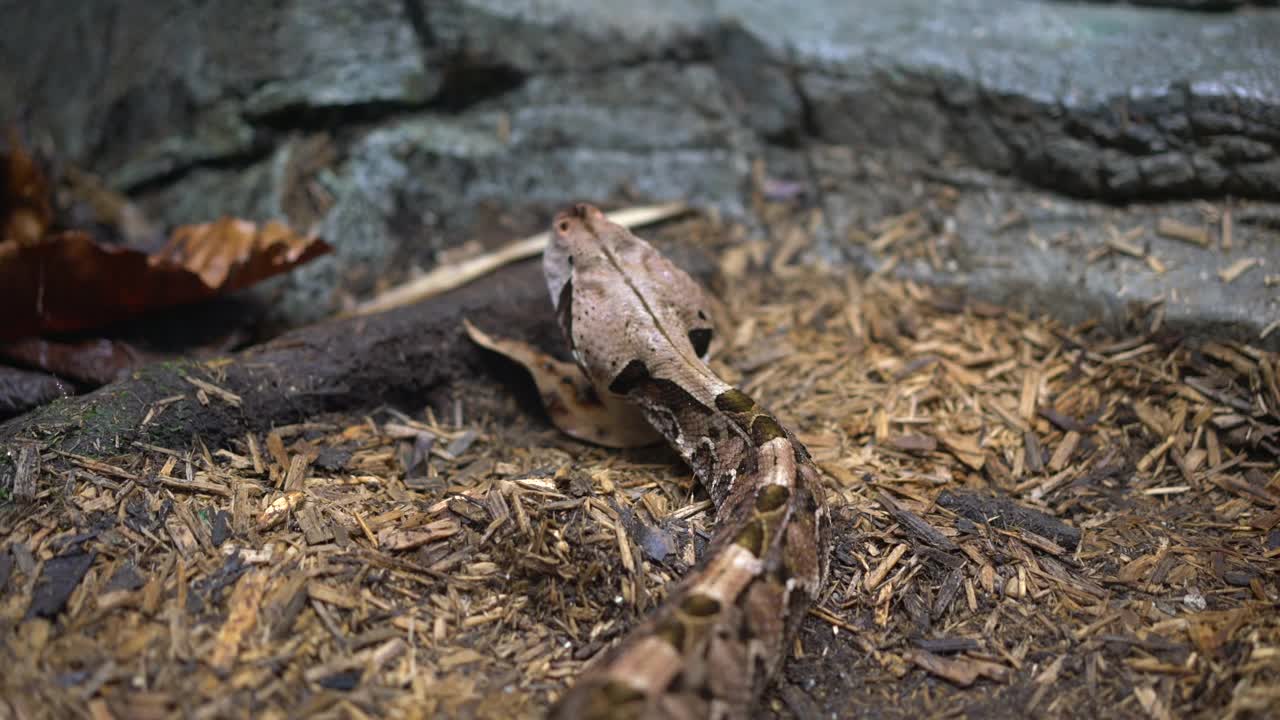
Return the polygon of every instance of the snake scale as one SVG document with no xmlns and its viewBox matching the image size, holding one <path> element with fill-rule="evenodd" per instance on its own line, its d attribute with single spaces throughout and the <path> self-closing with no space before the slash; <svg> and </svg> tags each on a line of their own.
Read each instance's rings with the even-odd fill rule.
<svg viewBox="0 0 1280 720">
<path fill-rule="evenodd" d="M 700 563 L 672 589 L 664 603 L 586 670 L 550 711 L 551 718 L 746 718 L 785 656 L 801 619 L 823 586 L 828 568 L 830 529 L 818 471 L 804 446 L 769 413 L 741 391 L 719 378 L 705 362 L 712 335 L 708 298 L 697 282 L 645 242 L 589 205 L 580 204 L 555 216 L 544 258 L 544 270 L 557 317 L 575 359 L 598 392 L 622 396 L 634 404 L 687 463 L 718 508 L 714 533 Z"/>
</svg>

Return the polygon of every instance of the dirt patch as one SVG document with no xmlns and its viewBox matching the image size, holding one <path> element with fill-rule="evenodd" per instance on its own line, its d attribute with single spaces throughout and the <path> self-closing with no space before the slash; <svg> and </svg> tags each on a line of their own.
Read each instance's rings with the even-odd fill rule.
<svg viewBox="0 0 1280 720">
<path fill-rule="evenodd" d="M 824 471 L 838 539 L 829 586 L 761 710 L 762 717 L 996 715 L 1075 717 L 1263 716 L 1278 709 L 1280 571 L 1279 357 L 1241 344 L 1190 343 L 1163 333 L 1158 314 L 1136 320 L 1122 338 L 1030 318 L 908 284 L 793 264 L 803 246 L 789 240 L 772 256 L 764 243 L 737 243 L 719 253 L 725 323 L 715 367 L 795 429 Z M 712 521 L 706 501 L 674 454 L 659 448 L 624 453 L 591 448 L 559 436 L 515 389 L 524 379 L 498 361 L 442 388 L 437 398 L 346 415 L 306 406 L 295 421 L 189 443 L 129 445 L 99 458 L 48 451 L 36 505 L 0 509 L 0 629 L 4 652 L 3 707 L 19 717 L 202 717 L 527 716 L 545 707 L 589 660 L 659 601 L 666 586 L 694 563 Z M 778 238 L 797 237 L 804 220 L 780 215 L 772 220 Z M 680 228 L 695 240 L 721 233 L 706 222 Z"/>
</svg>

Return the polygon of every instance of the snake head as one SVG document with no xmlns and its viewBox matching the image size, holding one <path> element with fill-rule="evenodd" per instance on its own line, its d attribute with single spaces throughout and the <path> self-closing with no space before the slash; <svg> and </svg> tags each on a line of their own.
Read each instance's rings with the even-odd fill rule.
<svg viewBox="0 0 1280 720">
<path fill-rule="evenodd" d="M 572 297 L 572 280 L 574 265 L 599 255 L 599 240 L 593 229 L 608 222 L 603 213 L 593 206 L 585 204 L 579 204 L 560 212 L 554 217 L 548 243 L 543 255 L 543 269 L 552 301 L 561 317 L 565 334 L 572 344 L 572 334 L 569 328 L 564 326 L 564 314 L 571 305 Z"/>
<path fill-rule="evenodd" d="M 645 241 L 610 220 L 595 206 L 578 204 L 555 215 L 543 259 L 544 273 L 559 322 L 577 361 L 598 388 L 610 387 L 626 367 L 639 361 L 646 369 L 705 361 L 712 337 L 710 302 L 702 287 Z"/>
</svg>

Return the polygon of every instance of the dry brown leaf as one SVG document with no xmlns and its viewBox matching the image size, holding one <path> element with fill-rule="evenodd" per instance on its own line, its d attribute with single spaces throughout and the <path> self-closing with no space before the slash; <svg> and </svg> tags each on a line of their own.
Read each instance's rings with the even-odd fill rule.
<svg viewBox="0 0 1280 720">
<path fill-rule="evenodd" d="M 0 341 L 53 332 L 67 332 L 96 328 L 154 309 L 197 301 L 246 287 L 332 250 L 322 239 L 297 235 L 279 223 L 269 223 L 259 231 L 254 223 L 225 219 L 212 224 L 180 227 L 167 247 L 152 257 L 133 249 L 101 244 L 84 231 L 69 231 L 47 236 L 31 244 L 0 243 L 0 306 L 12 309 L 0 331 Z"/>
<path fill-rule="evenodd" d="M 161 267 L 167 264 L 183 267 L 197 275 L 206 286 L 229 291 L 241 288 L 328 251 L 327 245 L 316 237 L 300 235 L 283 223 L 271 221 L 261 225 L 229 216 L 209 223 L 182 226 L 174 230 L 168 243 L 147 260 L 150 267 Z"/>
<path fill-rule="evenodd" d="M 249 286 L 330 251 L 331 247 L 318 237 L 300 234 L 275 220 L 262 224 L 226 217 L 210 223 L 177 227 L 161 250 L 149 255 L 155 230 L 136 206 L 89 174 L 69 169 L 58 182 L 74 207 L 56 208 L 52 183 L 12 129 L 5 148 L 0 148 L 0 306 L 6 309 L 5 323 L 0 326 L 0 342 L 36 335 L 93 329 L 135 316 L 145 311 L 202 300 Z M 75 229 L 82 208 L 87 209 L 89 228 Z M 130 245 L 112 244 L 107 236 L 123 236 Z"/>
<path fill-rule="evenodd" d="M 0 246 L 7 243 L 26 244 L 37 242 L 44 237 L 53 220 L 52 202 L 47 178 L 32 155 L 24 148 L 17 130 L 10 128 L 8 135 L 8 148 L 0 157 Z"/>
<path fill-rule="evenodd" d="M 470 338 L 480 346 L 498 353 L 523 366 L 533 378 L 545 410 L 556 427 L 572 437 L 604 446 L 618 448 L 646 446 L 657 442 L 660 438 L 638 409 L 611 395 L 600 396 L 576 365 L 556 359 L 521 341 L 491 337 L 465 319 L 464 326 Z"/>
</svg>

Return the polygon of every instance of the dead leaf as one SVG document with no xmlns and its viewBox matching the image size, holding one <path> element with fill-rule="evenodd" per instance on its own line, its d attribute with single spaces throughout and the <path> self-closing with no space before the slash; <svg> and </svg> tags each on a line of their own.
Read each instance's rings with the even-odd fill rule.
<svg viewBox="0 0 1280 720">
<path fill-rule="evenodd" d="M 607 447 L 621 448 L 646 446 L 657 442 L 660 437 L 637 408 L 612 395 L 598 394 L 576 365 L 556 359 L 521 341 L 490 337 L 464 318 L 463 324 L 470 338 L 480 346 L 498 353 L 523 366 L 534 379 L 545 410 L 556 427 L 572 437 Z"/>
<path fill-rule="evenodd" d="M 224 217 L 211 223 L 181 226 L 173 231 L 167 245 L 147 259 L 150 267 L 180 266 L 196 274 L 206 286 L 227 291 L 243 288 L 329 251 L 329 246 L 317 237 L 300 235 L 283 223 L 271 220 L 263 225 L 230 217 Z"/>
<path fill-rule="evenodd" d="M 173 241 L 155 257 L 136 250 L 102 244 L 83 231 L 65 231 L 29 244 L 0 244 L 0 305 L 12 311 L 0 331 L 0 341 L 42 334 L 96 328 L 137 315 L 148 310 L 188 303 L 245 287 L 332 250 L 319 238 L 298 236 L 279 223 L 269 223 L 259 232 L 254 224 L 227 219 L 205 226 L 186 226 L 175 231 Z"/>
<path fill-rule="evenodd" d="M 33 156 L 24 149 L 18 130 L 11 128 L 8 134 L 8 147 L 0 159 L 0 246 L 8 243 L 25 244 L 37 242 L 44 237 L 53 219 L 53 211 L 47 178 Z"/>
<path fill-rule="evenodd" d="M 281 222 L 260 224 L 228 217 L 209 223 L 177 227 L 161 250 L 148 255 L 154 233 L 149 222 L 128 199 L 104 186 L 95 176 L 69 169 L 60 184 L 71 201 L 62 213 L 55 212 L 53 187 L 37 160 L 24 148 L 16 131 L 10 130 L 8 146 L 0 155 L 0 305 L 7 313 L 0 331 L 0 341 L 52 333 L 98 328 L 150 310 L 189 303 L 246 287 L 331 251 L 331 247 L 318 237 L 297 233 Z M 87 205 L 89 229 L 68 229 Z M 123 246 L 105 242 L 104 233 L 121 235 L 133 245 Z"/>
</svg>

